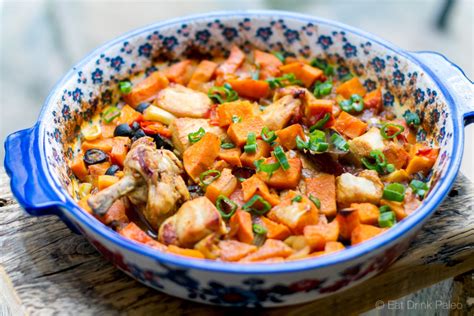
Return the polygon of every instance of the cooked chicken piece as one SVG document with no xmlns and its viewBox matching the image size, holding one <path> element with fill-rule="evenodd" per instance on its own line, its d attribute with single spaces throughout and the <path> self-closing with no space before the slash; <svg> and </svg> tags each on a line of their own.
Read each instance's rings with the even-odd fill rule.
<svg viewBox="0 0 474 316">
<path fill-rule="evenodd" d="M 191 248 L 198 242 L 209 235 L 215 233 L 219 235 L 226 233 L 226 228 L 219 212 L 212 202 L 207 197 L 199 197 L 183 204 L 176 214 L 168 218 L 161 226 L 159 230 L 158 237 L 159 241 L 167 245 L 173 244 L 177 246 Z"/>
<path fill-rule="evenodd" d="M 212 133 L 216 135 L 222 140 L 227 139 L 227 135 L 225 129 L 215 126 L 211 126 L 208 119 L 186 118 L 178 118 L 173 121 L 170 126 L 169 125 L 172 135 L 172 141 L 175 148 L 182 154 L 190 145 L 188 137 L 188 134 L 196 132 L 201 128 L 208 132 Z"/>
<path fill-rule="evenodd" d="M 369 131 L 362 135 L 353 139 L 348 141 L 350 147 L 350 151 L 359 159 L 369 156 L 370 152 L 373 150 L 378 150 L 382 151 L 384 149 L 385 145 L 383 137 L 382 137 L 379 129 L 373 126 Z"/>
<path fill-rule="evenodd" d="M 297 86 L 288 86 L 279 89 L 275 92 L 273 100 L 274 102 L 280 99 L 285 96 L 289 95 L 296 99 L 300 99 L 304 100 L 308 97 L 312 96 L 312 94 L 305 88 Z"/>
<path fill-rule="evenodd" d="M 201 118 L 205 116 L 211 108 L 212 102 L 206 94 L 187 88 L 181 85 L 175 84 L 177 85 L 170 86 L 160 91 L 157 100 L 157 105 L 161 108 L 169 112 L 178 117 L 192 117 Z"/>
<path fill-rule="evenodd" d="M 344 173 L 336 179 L 337 189 L 337 202 L 340 207 L 349 207 L 351 203 L 358 203 L 369 202 L 375 204 L 379 203 L 383 193 L 383 184 L 378 177 L 377 173 L 372 170 L 365 170 L 358 175 L 360 176 L 355 176 L 349 173 Z"/>
<path fill-rule="evenodd" d="M 297 99 L 290 95 L 288 95 L 279 99 L 268 106 L 263 111 L 261 116 L 267 127 L 271 130 L 279 130 L 285 127 L 301 105 L 301 100 Z"/>
<path fill-rule="evenodd" d="M 302 196 L 298 194 L 300 192 L 290 191 L 284 198 L 281 203 L 273 207 L 268 213 L 268 218 L 285 225 L 295 234 L 302 234 L 305 226 L 317 224 L 319 215 L 318 214 L 318 210 L 314 204 L 306 196 Z M 296 196 L 301 196 L 301 200 L 298 202 L 292 200 Z"/>
<path fill-rule="evenodd" d="M 153 228 L 158 228 L 160 224 L 176 210 L 178 204 L 189 199 L 190 196 L 184 181 L 180 175 L 182 172 L 182 164 L 178 158 L 169 150 L 158 150 L 152 139 L 148 137 L 143 137 L 134 142 L 124 162 L 124 175 L 122 179 L 115 184 L 105 189 L 90 197 L 88 201 L 89 205 L 96 214 L 103 215 L 107 212 L 114 201 L 123 196 L 127 195 L 132 204 L 136 205 L 142 212 Z"/>
</svg>

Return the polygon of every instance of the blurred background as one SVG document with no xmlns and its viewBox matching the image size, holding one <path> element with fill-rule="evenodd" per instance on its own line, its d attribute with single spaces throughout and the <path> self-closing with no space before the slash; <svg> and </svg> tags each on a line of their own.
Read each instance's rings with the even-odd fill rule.
<svg viewBox="0 0 474 316">
<path fill-rule="evenodd" d="M 43 102 L 51 89 L 61 76 L 91 50 L 105 42 L 129 30 L 169 18 L 217 10 L 256 9 L 276 9 L 294 11 L 335 20 L 360 28 L 379 36 L 407 50 L 432 50 L 442 53 L 461 67 L 470 78 L 474 78 L 474 0 L 268 0 L 213 0 L 99 1 L 16 1 L 0 0 L 0 140 L 3 144 L 6 135 L 16 130 L 29 127 L 34 124 Z M 426 300 L 450 299 L 450 280 L 421 291 L 401 300 L 411 300 L 422 297 Z M 461 170 L 474 181 L 474 174 L 474 125 L 467 129 L 465 156 Z M 392 315 L 394 311 L 379 311 L 385 315 Z M 2 162 L 4 153 L 1 145 L 0 158 Z"/>
<path fill-rule="evenodd" d="M 166 19 L 191 14 L 220 10 L 253 9 L 276 9 L 294 11 L 336 20 L 365 30 L 381 37 L 407 50 L 432 50 L 442 53 L 462 68 L 470 78 L 474 78 L 474 0 L 284 0 L 168 0 L 146 1 L 101 0 L 97 1 L 9 0 L 0 0 L 0 123 L 0 138 L 2 142 L 9 133 L 33 125 L 43 102 L 54 84 L 78 61 L 97 46 L 129 30 Z M 474 180 L 474 147 L 466 148 L 462 171 Z M 474 125 L 468 128 L 467 143 L 474 141 Z M 1 145 L 0 158 L 3 162 L 4 151 Z"/>
</svg>

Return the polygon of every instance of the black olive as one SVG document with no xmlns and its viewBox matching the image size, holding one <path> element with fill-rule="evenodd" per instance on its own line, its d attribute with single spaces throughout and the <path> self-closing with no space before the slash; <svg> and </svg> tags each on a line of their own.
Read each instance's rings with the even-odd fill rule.
<svg viewBox="0 0 474 316">
<path fill-rule="evenodd" d="M 112 165 L 106 170 L 105 175 L 109 175 L 111 176 L 116 175 L 114 174 L 120 170 L 120 167 L 119 166 L 114 164 L 115 165 Z"/>
<path fill-rule="evenodd" d="M 232 174 L 238 178 L 244 179 L 248 179 L 249 178 L 254 174 L 255 174 L 255 170 L 247 167 L 234 167 L 232 170 Z"/>
<path fill-rule="evenodd" d="M 86 151 L 84 155 L 84 161 L 87 165 L 91 165 L 101 163 L 108 160 L 108 155 L 103 151 L 102 150 L 93 148 Z"/>
<path fill-rule="evenodd" d="M 133 134 L 133 132 L 129 125 L 126 123 L 124 123 L 117 126 L 114 131 L 114 136 L 120 136 L 131 137 Z"/>
<path fill-rule="evenodd" d="M 138 129 L 134 134 L 132 138 L 132 140 L 133 142 L 140 138 L 144 137 L 146 136 L 145 132 L 141 129 Z"/>
<path fill-rule="evenodd" d="M 133 131 L 134 132 L 138 130 L 139 128 L 140 130 L 140 124 L 137 122 L 133 122 L 132 125 L 132 127 L 131 127 Z"/>
<path fill-rule="evenodd" d="M 153 136 L 154 142 L 156 143 L 156 147 L 159 149 L 161 148 L 171 150 L 173 150 L 173 146 L 169 140 L 163 137 L 158 134 L 157 134 Z"/>
<path fill-rule="evenodd" d="M 150 103 L 144 102 L 142 103 L 141 103 L 134 109 L 137 111 L 143 114 L 143 113 L 150 105 Z"/>
</svg>

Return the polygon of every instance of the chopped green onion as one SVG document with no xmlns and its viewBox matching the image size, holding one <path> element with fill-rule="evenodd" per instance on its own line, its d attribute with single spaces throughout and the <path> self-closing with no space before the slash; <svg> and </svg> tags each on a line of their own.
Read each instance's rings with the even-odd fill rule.
<svg viewBox="0 0 474 316">
<path fill-rule="evenodd" d="M 249 201 L 242 206 L 242 209 L 246 211 L 252 212 L 258 215 L 262 215 L 269 211 L 271 208 L 271 204 L 266 201 L 259 195 L 257 194 L 252 197 Z"/>
<path fill-rule="evenodd" d="M 285 62 L 285 57 L 282 52 L 278 52 L 275 51 L 271 53 L 276 57 L 283 63 Z"/>
<path fill-rule="evenodd" d="M 321 205 L 321 203 L 319 199 L 319 198 L 316 197 L 311 194 L 309 196 L 309 200 L 315 204 L 318 209 L 320 209 Z"/>
<path fill-rule="evenodd" d="M 232 118 L 232 122 L 234 123 L 238 123 L 242 121 L 243 120 L 239 117 L 235 115 L 233 115 Z"/>
<path fill-rule="evenodd" d="M 201 185 L 205 188 L 220 177 L 221 176 L 221 172 L 217 170 L 213 169 L 209 170 L 208 170 L 200 174 L 199 178 Z"/>
<path fill-rule="evenodd" d="M 317 153 L 322 153 L 327 151 L 329 147 L 329 144 L 325 142 L 310 142 L 309 145 L 309 150 L 310 150 Z"/>
<path fill-rule="evenodd" d="M 216 207 L 223 218 L 226 219 L 230 218 L 236 211 L 238 207 L 238 205 L 227 197 L 223 195 L 219 195 L 216 201 Z M 230 208 L 230 210 L 226 210 L 226 208 Z"/>
<path fill-rule="evenodd" d="M 296 146 L 298 150 L 300 150 L 307 149 L 309 145 L 308 144 L 308 143 L 303 140 L 298 134 L 296 137 Z"/>
<path fill-rule="evenodd" d="M 256 234 L 261 235 L 265 235 L 267 233 L 267 229 L 263 226 L 258 224 L 253 224 L 252 227 L 253 230 Z"/>
<path fill-rule="evenodd" d="M 314 88 L 313 93 L 317 98 L 320 97 L 328 95 L 332 92 L 333 85 L 331 81 L 329 80 L 326 81 L 317 83 Z"/>
<path fill-rule="evenodd" d="M 244 151 L 247 153 L 255 153 L 257 149 L 257 144 L 252 144 L 248 145 L 245 145 L 244 147 Z"/>
<path fill-rule="evenodd" d="M 119 116 L 120 116 L 121 112 L 117 107 L 113 106 L 108 106 L 103 112 L 102 116 L 103 120 L 107 123 L 111 123 L 113 120 Z"/>
<path fill-rule="evenodd" d="M 295 196 L 291 201 L 294 202 L 297 202 L 298 203 L 302 201 L 302 196 L 300 195 Z"/>
<path fill-rule="evenodd" d="M 227 83 L 226 82 L 223 86 L 219 87 L 216 86 L 209 89 L 208 93 L 208 97 L 213 100 L 214 100 L 219 103 L 222 103 L 234 101 L 238 99 L 238 95 L 236 91 Z"/>
<path fill-rule="evenodd" d="M 384 187 L 383 194 L 383 198 L 387 200 L 401 202 L 404 200 L 405 188 L 402 184 L 398 183 L 392 183 Z"/>
<path fill-rule="evenodd" d="M 250 145 L 252 144 L 256 144 L 256 134 L 253 132 L 251 132 L 247 134 L 247 144 Z"/>
<path fill-rule="evenodd" d="M 429 187 L 428 187 L 427 183 L 415 179 L 411 181 L 409 185 L 412 189 L 414 193 L 422 198 L 424 197 Z"/>
<path fill-rule="evenodd" d="M 382 228 L 388 227 L 392 227 L 396 222 L 396 217 L 394 212 L 392 211 L 387 211 L 389 212 L 384 212 L 379 215 L 379 226 Z"/>
<path fill-rule="evenodd" d="M 364 106 L 363 99 L 360 95 L 356 94 L 353 94 L 351 97 L 352 106 L 355 112 L 360 112 L 362 111 Z"/>
<path fill-rule="evenodd" d="M 390 212 L 391 210 L 391 209 L 388 205 L 384 205 L 380 207 L 379 210 L 380 213 Z"/>
<path fill-rule="evenodd" d="M 327 61 L 317 58 L 316 58 L 311 61 L 311 66 L 316 67 L 322 70 L 326 76 L 329 76 L 333 74 L 334 72 L 334 68 L 330 65 L 329 65 Z"/>
<path fill-rule="evenodd" d="M 326 113 L 323 118 L 317 121 L 314 125 L 310 127 L 310 132 L 312 132 L 315 130 L 319 130 L 324 128 L 324 127 L 331 117 L 331 113 Z"/>
<path fill-rule="evenodd" d="M 235 147 L 236 146 L 232 143 L 222 143 L 220 147 L 223 149 L 230 149 Z"/>
<path fill-rule="evenodd" d="M 349 149 L 349 145 L 347 142 L 343 137 L 336 133 L 334 133 L 330 138 L 330 140 L 334 145 L 337 149 L 347 152 Z"/>
<path fill-rule="evenodd" d="M 268 173 L 271 178 L 272 173 L 279 169 L 280 165 L 280 163 L 278 162 L 267 164 L 263 163 L 264 161 L 264 159 L 259 159 L 261 160 L 254 161 L 254 165 L 256 166 L 257 172 L 263 172 Z"/>
<path fill-rule="evenodd" d="M 281 146 L 277 146 L 274 150 L 274 154 L 280 165 L 281 165 L 282 169 L 286 171 L 287 170 L 290 168 L 287 158 Z"/>
<path fill-rule="evenodd" d="M 352 109 L 352 102 L 349 100 L 343 100 L 339 102 L 339 105 L 342 110 L 346 112 L 348 112 L 352 111 L 353 107 Z"/>
<path fill-rule="evenodd" d="M 205 131 L 204 128 L 200 127 L 198 131 L 191 133 L 188 134 L 188 139 L 191 144 L 193 144 L 197 142 L 205 135 Z"/>
<path fill-rule="evenodd" d="M 380 131 L 383 138 L 388 139 L 392 139 L 396 137 L 400 134 L 406 129 L 401 125 L 390 123 L 385 123 L 382 127 Z M 394 134 L 390 135 L 387 134 L 389 128 L 392 128 L 390 127 L 394 127 L 398 129 Z"/>
<path fill-rule="evenodd" d="M 254 238 L 252 242 L 252 244 L 258 247 L 261 247 L 264 243 L 266 239 L 266 234 L 255 234 Z"/>
<path fill-rule="evenodd" d="M 387 173 L 391 173 L 395 171 L 395 166 L 392 164 L 388 164 L 387 163 L 386 168 Z"/>
<path fill-rule="evenodd" d="M 356 94 L 352 94 L 350 98 L 351 99 L 340 101 L 339 104 L 342 110 L 346 112 L 360 112 L 363 110 L 364 106 L 363 99 L 360 95 Z"/>
<path fill-rule="evenodd" d="M 244 147 L 244 151 L 247 153 L 255 153 L 257 148 L 256 139 L 256 135 L 254 132 L 250 132 L 247 136 L 247 141 L 245 146 Z"/>
<path fill-rule="evenodd" d="M 128 80 L 123 81 L 119 82 L 119 88 L 122 94 L 129 94 L 132 90 L 132 83 Z"/>
<path fill-rule="evenodd" d="M 276 140 L 277 136 L 275 132 L 274 131 L 270 131 L 268 127 L 264 126 L 261 132 L 262 141 L 263 140 L 268 143 L 270 143 Z"/>
<path fill-rule="evenodd" d="M 313 140 L 324 141 L 326 140 L 326 135 L 324 131 L 318 130 L 313 130 L 310 135 L 310 139 L 312 138 Z"/>
<path fill-rule="evenodd" d="M 270 86 L 271 89 L 273 89 L 290 85 L 299 85 L 303 83 L 301 81 L 296 79 L 295 75 L 293 73 L 289 73 L 277 78 L 270 78 L 266 80 Z"/>
<path fill-rule="evenodd" d="M 380 174 L 390 173 L 396 170 L 393 164 L 388 164 L 385 155 L 379 150 L 372 150 L 370 153 L 371 160 L 375 161 L 373 163 L 367 158 L 362 158 L 361 161 L 366 168 L 370 170 L 374 170 L 376 171 Z"/>
<path fill-rule="evenodd" d="M 407 111 L 403 116 L 408 126 L 415 126 L 413 127 L 419 126 L 421 122 L 419 117 L 417 113 L 413 112 Z"/>
<path fill-rule="evenodd" d="M 326 141 L 326 134 L 322 131 L 318 130 L 314 130 L 310 135 L 309 141 L 308 144 L 308 149 L 314 152 L 320 153 L 323 152 L 327 151 L 329 147 L 329 145 Z"/>
</svg>

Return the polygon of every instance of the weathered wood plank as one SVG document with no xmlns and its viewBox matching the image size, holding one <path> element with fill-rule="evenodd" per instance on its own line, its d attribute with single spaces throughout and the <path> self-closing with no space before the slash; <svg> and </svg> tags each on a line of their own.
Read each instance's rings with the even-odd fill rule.
<svg viewBox="0 0 474 316">
<path fill-rule="evenodd" d="M 0 171 L 0 264 L 9 276 L 26 312 L 31 315 L 60 313 L 65 314 L 172 314 L 215 315 L 222 314 L 222 309 L 214 308 L 177 299 L 147 288 L 122 273 L 104 260 L 84 238 L 73 234 L 55 217 L 30 217 L 15 203 L 9 190 L 7 178 L 4 172 Z M 398 298 L 445 279 L 474 269 L 474 185 L 463 176 L 459 175 L 450 195 L 420 233 L 404 256 L 385 272 L 363 284 L 337 295 L 300 306 L 264 311 L 270 315 L 311 315 L 316 309 L 320 315 L 348 314 L 348 307 L 354 314 L 374 308 L 377 300 L 387 301 Z"/>
</svg>

